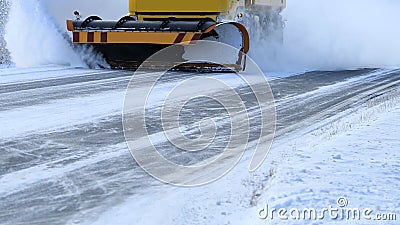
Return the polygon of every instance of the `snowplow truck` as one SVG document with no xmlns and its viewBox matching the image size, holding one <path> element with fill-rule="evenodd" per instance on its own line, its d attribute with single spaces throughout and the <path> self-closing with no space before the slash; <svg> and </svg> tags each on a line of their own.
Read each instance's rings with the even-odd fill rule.
<svg viewBox="0 0 400 225">
<path fill-rule="evenodd" d="M 245 24 L 252 24 L 245 20 L 254 20 L 255 16 L 260 23 L 278 23 L 273 21 L 267 21 L 276 17 L 267 15 L 277 15 L 286 7 L 286 0 L 129 0 L 129 13 L 118 20 L 112 21 L 106 21 L 97 16 L 90 16 L 83 19 L 76 10 L 74 20 L 67 20 L 67 29 L 72 32 L 72 43 L 92 46 L 103 55 L 109 65 L 113 68 L 136 68 L 150 56 L 166 47 L 176 44 L 193 45 L 199 40 L 208 40 L 222 42 L 226 39 L 235 39 L 239 46 L 234 46 L 246 55 L 250 48 L 250 38 Z M 258 18 L 264 18 L 263 22 Z"/>
</svg>

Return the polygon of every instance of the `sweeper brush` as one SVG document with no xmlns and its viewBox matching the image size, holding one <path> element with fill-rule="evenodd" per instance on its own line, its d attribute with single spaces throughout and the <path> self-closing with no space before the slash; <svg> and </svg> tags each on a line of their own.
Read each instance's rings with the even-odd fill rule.
<svg viewBox="0 0 400 225">
<path fill-rule="evenodd" d="M 248 52 L 250 47 L 250 40 L 248 32 L 244 24 L 250 24 L 245 20 L 263 15 L 263 18 L 278 18 L 264 15 L 278 15 L 286 4 L 286 0 L 129 0 L 129 14 L 116 21 L 104 21 L 98 16 L 90 16 L 83 20 L 78 11 L 75 12 L 76 20 L 67 20 L 67 29 L 72 32 L 72 43 L 77 44 L 91 45 L 103 55 L 112 68 L 135 69 L 153 54 L 167 47 L 175 44 L 188 45 L 195 45 L 198 40 L 208 40 L 226 43 L 240 50 L 241 54 L 236 57 L 235 70 L 242 70 L 245 66 L 245 56 Z M 211 67 L 214 65 L 200 63 L 196 65 L 190 64 L 191 68 Z M 281 21 L 266 21 L 262 23 L 281 24 Z"/>
</svg>

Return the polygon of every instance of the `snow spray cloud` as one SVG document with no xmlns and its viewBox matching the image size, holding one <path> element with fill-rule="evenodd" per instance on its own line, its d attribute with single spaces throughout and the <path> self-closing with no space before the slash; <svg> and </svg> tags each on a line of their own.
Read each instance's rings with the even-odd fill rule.
<svg viewBox="0 0 400 225">
<path fill-rule="evenodd" d="M 252 56 L 264 70 L 287 70 L 291 71 L 298 70 L 332 70 L 400 66 L 400 29 L 398 23 L 400 19 L 400 1 L 394 0 L 287 0 L 287 8 L 281 13 L 286 25 L 284 29 L 284 44 L 272 43 L 266 43 L 262 41 L 253 40 Z"/>
<path fill-rule="evenodd" d="M 7 43 L 7 49 L 10 51 L 13 62 L 18 66 L 24 67 L 51 64 L 81 66 L 85 65 L 84 64 L 78 55 L 74 52 L 53 21 L 47 16 L 45 11 L 44 11 L 40 1 L 36 0 L 13 0 L 10 9 L 8 22 L 6 26 L 6 30 L 5 39 Z"/>
<path fill-rule="evenodd" d="M 117 20 L 128 13 L 128 0 L 115 0 L 111 1 L 107 0 L 78 0 L 74 1 L 68 0 L 41 0 L 42 5 L 47 15 L 58 27 L 62 34 L 66 29 L 66 20 L 74 18 L 73 12 L 77 10 L 85 18 L 93 15 L 97 15 L 106 20 Z M 109 68 L 109 65 L 105 61 L 102 55 L 94 49 L 92 47 L 80 45 L 73 45 L 73 50 L 80 56 L 81 60 L 91 68 Z M 71 33 L 68 33 L 69 37 L 64 36 L 68 38 L 69 43 L 71 39 Z"/>
<path fill-rule="evenodd" d="M 18 66 L 26 67 L 31 66 L 46 65 L 50 64 L 65 65 L 80 67 L 98 68 L 99 66 L 104 67 L 108 67 L 102 56 L 91 48 L 86 46 L 73 46 L 69 35 L 66 31 L 65 19 L 71 18 L 63 14 L 68 14 L 66 1 L 51 1 L 53 3 L 57 3 L 57 5 L 53 4 L 49 4 L 50 0 L 16 0 L 14 1 L 9 1 L 11 4 L 8 21 L 5 31 L 5 39 L 7 43 L 7 49 L 10 51 L 13 62 Z M 58 11 L 63 12 L 58 21 L 51 15 L 57 15 Z"/>
<path fill-rule="evenodd" d="M 170 76 L 167 71 L 171 68 L 185 63 L 200 62 L 207 62 L 219 65 L 224 65 L 238 62 L 243 66 L 245 62 L 239 50 L 223 43 L 204 41 L 198 41 L 196 45 L 175 45 L 164 49 L 147 59 L 135 73 L 128 86 L 124 102 L 123 117 L 123 123 L 125 138 L 132 155 L 140 166 L 153 177 L 163 182 L 179 186 L 195 186 L 204 184 L 214 181 L 227 173 L 237 164 L 246 150 L 255 150 L 248 170 L 253 171 L 259 167 L 267 156 L 274 137 L 275 127 L 275 111 L 273 94 L 264 75 L 255 62 L 248 57 L 245 70 L 222 77 L 197 73 L 183 77 L 175 84 L 167 86 L 162 82 L 163 78 Z M 154 67 L 161 61 L 171 67 L 167 68 Z M 148 68 L 152 68 L 152 73 L 148 73 Z M 224 57 L 219 53 L 224 52 Z"/>
</svg>

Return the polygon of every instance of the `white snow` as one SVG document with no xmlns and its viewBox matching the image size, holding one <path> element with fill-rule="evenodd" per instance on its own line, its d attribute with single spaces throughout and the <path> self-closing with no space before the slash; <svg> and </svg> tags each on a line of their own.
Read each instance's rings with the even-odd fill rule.
<svg viewBox="0 0 400 225">
<path fill-rule="evenodd" d="M 338 122 L 334 122 L 325 127 L 300 137 L 296 140 L 286 143 L 292 155 L 285 163 L 280 165 L 272 182 L 259 201 L 258 208 L 265 208 L 265 204 L 275 208 L 284 208 L 288 210 L 292 208 L 313 208 L 320 210 L 329 206 L 338 207 L 336 200 L 341 197 L 345 197 L 348 201 L 348 207 L 362 209 L 369 208 L 373 209 L 372 217 L 378 213 L 396 213 L 398 220 L 400 215 L 400 141 L 399 136 L 400 128 L 396 125 L 400 124 L 400 105 L 398 101 L 358 112 Z M 319 221 L 307 220 L 301 221 L 289 220 L 287 224 L 313 224 L 317 221 L 321 224 L 379 224 L 373 220 L 349 221 L 343 220 L 335 221 L 325 216 L 325 220 Z M 275 220 L 261 221 L 253 217 L 251 224 L 280 224 L 284 222 L 275 216 Z M 397 224 L 396 221 L 379 221 L 386 224 Z"/>
</svg>

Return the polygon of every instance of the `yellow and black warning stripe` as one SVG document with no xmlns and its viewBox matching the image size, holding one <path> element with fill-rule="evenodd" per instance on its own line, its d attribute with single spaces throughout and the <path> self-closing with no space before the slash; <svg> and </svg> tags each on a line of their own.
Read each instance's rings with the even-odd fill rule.
<svg viewBox="0 0 400 225">
<path fill-rule="evenodd" d="M 100 32 L 73 31 L 73 43 L 90 44 L 165 44 L 169 45 L 181 43 L 185 43 L 192 44 L 201 38 L 202 33 L 184 32 Z"/>
<path fill-rule="evenodd" d="M 69 20 L 67 22 L 67 29 L 73 32 L 73 43 L 78 44 L 158 44 L 171 45 L 180 43 L 189 44 L 195 44 L 199 40 L 200 40 L 203 34 L 207 34 L 213 31 L 220 26 L 230 24 L 236 27 L 242 33 L 242 47 L 241 51 L 246 54 L 248 53 L 250 46 L 250 40 L 248 32 L 244 25 L 240 23 L 232 21 L 230 22 L 224 22 L 216 23 L 203 30 L 200 32 L 160 31 L 123 31 L 103 30 L 97 31 L 81 30 L 75 29 L 73 21 Z"/>
</svg>

